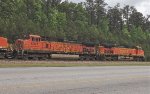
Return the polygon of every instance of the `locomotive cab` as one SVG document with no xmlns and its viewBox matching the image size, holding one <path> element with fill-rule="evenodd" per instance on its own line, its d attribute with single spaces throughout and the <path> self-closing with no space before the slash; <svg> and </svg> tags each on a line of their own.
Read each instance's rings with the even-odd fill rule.
<svg viewBox="0 0 150 94">
<path fill-rule="evenodd" d="M 139 61 L 145 61 L 145 54 L 143 49 L 141 48 L 143 47 L 137 46 L 136 47 L 136 57 L 135 55 L 134 60 Z"/>
<path fill-rule="evenodd" d="M 15 44 L 18 51 L 19 50 L 30 50 L 35 49 L 40 46 L 39 45 L 39 44 L 41 40 L 41 37 L 36 35 L 30 35 L 26 37 L 24 38 L 26 39 L 20 39 L 16 40 Z"/>
<path fill-rule="evenodd" d="M 8 42 L 6 38 L 0 37 L 0 58 L 5 58 L 7 52 L 8 46 Z"/>
<path fill-rule="evenodd" d="M 49 50 L 50 45 L 49 47 L 49 43 L 45 42 L 47 41 L 42 41 L 41 38 L 41 36 L 35 35 L 28 35 L 30 36 L 26 36 L 25 39 L 20 39 L 16 40 L 15 46 L 16 44 L 17 57 L 20 58 L 26 58 L 24 59 L 33 58 L 31 59 L 35 58 L 33 59 L 37 58 L 36 59 L 38 58 L 39 59 L 47 57 L 46 58 L 49 56 L 50 53 Z"/>
</svg>

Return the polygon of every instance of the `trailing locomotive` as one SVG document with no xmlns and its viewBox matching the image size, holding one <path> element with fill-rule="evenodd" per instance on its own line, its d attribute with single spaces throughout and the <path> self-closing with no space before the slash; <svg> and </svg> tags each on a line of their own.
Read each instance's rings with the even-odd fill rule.
<svg viewBox="0 0 150 94">
<path fill-rule="evenodd" d="M 65 42 L 49 41 L 44 39 L 40 36 L 36 35 L 30 35 L 24 39 L 17 39 L 12 50 L 10 51 L 8 48 L 8 44 L 7 39 L 3 38 L 0 38 L 1 43 L 0 46 L 0 47 L 5 50 L 1 50 L 1 53 L 3 57 L 9 57 L 11 52 L 11 57 L 15 58 L 26 59 L 24 60 L 31 59 L 37 60 L 46 59 L 50 59 L 52 54 L 62 54 L 75 55 L 79 55 L 79 59 L 82 60 L 116 60 L 114 61 L 121 60 L 131 60 L 140 61 L 144 61 L 144 51 L 139 47 L 131 48 L 112 46 L 114 47 L 108 47 L 101 45 L 88 45 L 80 43 L 69 42 Z"/>
<path fill-rule="evenodd" d="M 118 47 L 105 48 L 104 46 L 99 46 L 98 49 L 98 56 L 100 59 L 101 60 L 114 60 L 112 61 L 119 60 L 131 60 L 140 61 L 144 61 L 144 56 L 145 58 L 144 54 L 144 51 L 139 47 L 132 48 Z"/>
</svg>

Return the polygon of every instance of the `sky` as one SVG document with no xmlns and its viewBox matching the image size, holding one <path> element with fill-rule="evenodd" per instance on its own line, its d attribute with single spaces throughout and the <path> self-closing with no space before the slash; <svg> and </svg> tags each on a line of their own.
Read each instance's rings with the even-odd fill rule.
<svg viewBox="0 0 150 94">
<path fill-rule="evenodd" d="M 118 3 L 120 3 L 121 7 L 126 6 L 124 5 L 128 5 L 136 7 L 136 9 L 140 12 L 144 14 L 144 16 L 148 15 L 149 14 L 150 16 L 150 0 L 105 0 L 105 1 L 108 5 L 109 6 L 113 7 L 114 6 Z M 72 1 L 77 3 L 86 1 L 84 0 L 69 0 L 67 1 Z"/>
</svg>

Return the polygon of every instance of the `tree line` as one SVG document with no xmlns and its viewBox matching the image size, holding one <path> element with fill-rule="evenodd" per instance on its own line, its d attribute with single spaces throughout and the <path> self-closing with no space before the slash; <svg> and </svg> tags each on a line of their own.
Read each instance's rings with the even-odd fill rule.
<svg viewBox="0 0 150 94">
<path fill-rule="evenodd" d="M 146 52 L 150 52 L 150 15 L 145 16 L 141 13 L 137 11 L 137 9 L 133 6 L 126 5 L 121 8 L 119 3 L 113 7 L 108 7 L 109 5 L 103 0 L 87 0 L 84 2 L 78 3 L 68 2 L 68 0 L 63 1 L 61 0 L 0 0 L 0 35 L 8 38 L 13 43 L 15 39 L 21 38 L 25 35 L 30 34 L 37 34 L 42 36 L 46 36 L 51 38 L 68 40 L 71 41 L 83 42 L 104 43 L 112 43 L 116 44 L 134 46 L 138 45 L 143 47 Z M 148 56 L 150 53 L 147 53 Z"/>
</svg>

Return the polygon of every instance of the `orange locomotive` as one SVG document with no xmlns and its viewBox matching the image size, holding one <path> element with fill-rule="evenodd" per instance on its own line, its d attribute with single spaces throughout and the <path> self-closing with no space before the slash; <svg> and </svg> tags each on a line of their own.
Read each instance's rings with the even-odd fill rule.
<svg viewBox="0 0 150 94">
<path fill-rule="evenodd" d="M 0 38 L 0 58 L 5 58 L 6 56 L 6 55 L 8 48 L 8 43 L 7 38 L 1 37 Z"/>
<path fill-rule="evenodd" d="M 17 58 L 29 59 L 27 58 L 35 59 L 46 58 L 50 57 L 50 53 L 51 54 L 49 50 L 50 46 L 49 42 L 45 41 L 42 41 L 40 36 L 36 35 L 29 35 L 28 37 L 24 39 L 20 39 L 16 40 L 15 45 L 15 53 L 16 51 L 15 56 L 16 54 Z"/>
<path fill-rule="evenodd" d="M 101 60 L 131 60 L 140 61 L 144 61 L 145 55 L 144 56 L 144 51 L 139 47 L 132 48 L 118 47 L 114 47 L 108 48 L 103 46 L 99 46 L 98 49 L 99 49 L 98 52 L 98 58 Z"/>
<path fill-rule="evenodd" d="M 83 48 L 82 44 L 73 43 L 65 42 L 53 42 L 42 40 L 43 39 L 39 36 L 35 35 L 29 35 L 29 37 L 25 39 L 20 39 L 16 40 L 15 45 L 16 46 L 15 49 L 16 57 L 18 58 L 31 59 L 29 58 L 34 59 L 44 59 L 51 58 L 51 55 L 54 54 L 75 54 L 77 55 L 82 54 L 83 50 L 82 52 L 83 49 L 82 46 Z"/>
</svg>

